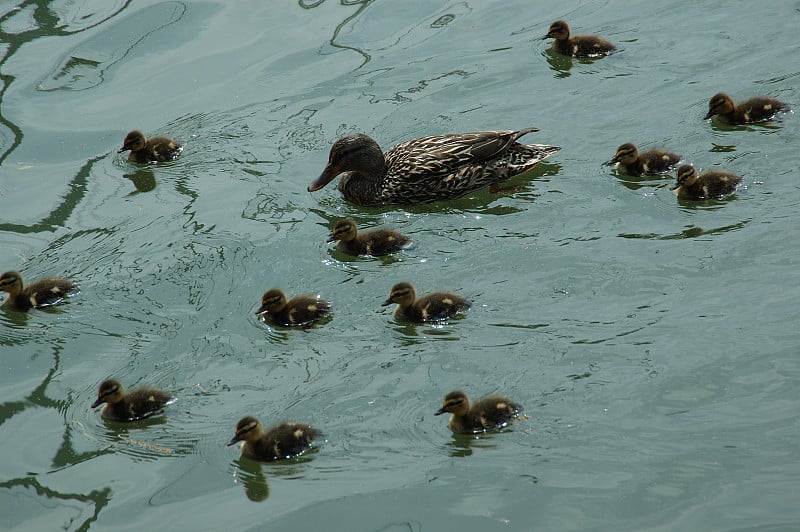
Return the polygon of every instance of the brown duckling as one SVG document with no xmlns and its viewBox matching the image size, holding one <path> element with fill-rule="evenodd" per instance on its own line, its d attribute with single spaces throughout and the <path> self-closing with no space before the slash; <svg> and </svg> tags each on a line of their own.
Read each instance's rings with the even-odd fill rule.
<svg viewBox="0 0 800 532">
<path fill-rule="evenodd" d="M 645 175 L 654 175 L 666 172 L 672 168 L 681 160 L 680 156 L 672 152 L 658 149 L 653 149 L 640 153 L 636 145 L 631 143 L 625 143 L 618 147 L 614 157 L 605 164 L 609 165 L 618 164 L 617 168 L 622 173 L 626 175 L 639 177 Z"/>
<path fill-rule="evenodd" d="M 488 431 L 505 427 L 510 422 L 522 411 L 522 406 L 506 397 L 500 396 L 488 396 L 471 405 L 467 396 L 463 391 L 452 391 L 444 398 L 442 408 L 435 412 L 434 415 L 440 415 L 446 413 L 451 414 L 448 426 L 453 432 L 470 434 Z"/>
<path fill-rule="evenodd" d="M 387 306 L 393 303 L 398 304 L 393 313 L 396 319 L 419 323 L 423 322 L 442 321 L 470 308 L 470 302 L 455 293 L 442 291 L 430 293 L 417 298 L 414 286 L 407 282 L 402 282 L 393 286 L 388 299 L 381 306 Z"/>
<path fill-rule="evenodd" d="M 95 408 L 101 404 L 106 403 L 101 412 L 103 418 L 115 421 L 133 421 L 143 419 L 160 412 L 174 397 L 169 393 L 158 389 L 145 387 L 132 390 L 126 394 L 122 385 L 117 380 L 112 379 L 102 382 L 99 387 L 97 399 L 92 403 L 91 408 Z"/>
<path fill-rule="evenodd" d="M 576 57 L 595 57 L 608 54 L 616 49 L 616 46 L 605 39 L 596 35 L 581 35 L 570 37 L 570 28 L 567 22 L 559 20 L 552 23 L 549 28 L 548 32 L 542 39 L 555 38 L 552 47 L 556 52 L 566 55 Z"/>
<path fill-rule="evenodd" d="M 683 165 L 677 169 L 677 183 L 672 189 L 681 199 L 700 200 L 718 198 L 733 193 L 742 181 L 742 177 L 729 172 L 716 170 L 707 171 L 698 176 L 693 165 Z"/>
<path fill-rule="evenodd" d="M 152 163 L 170 161 L 175 160 L 182 150 L 182 146 L 176 141 L 168 137 L 158 136 L 147 138 L 140 130 L 135 130 L 128 133 L 125 138 L 122 146 L 118 151 L 119 154 L 129 150 L 128 159 L 138 163 Z"/>
<path fill-rule="evenodd" d="M 262 315 L 267 322 L 274 325 L 289 326 L 302 326 L 309 325 L 328 314 L 330 310 L 330 304 L 318 296 L 308 295 L 299 295 L 287 300 L 286 294 L 281 289 L 273 288 L 263 294 L 260 307 L 255 311 L 255 315 Z"/>
<path fill-rule="evenodd" d="M 23 278 L 18 272 L 10 271 L 0 275 L 0 290 L 9 294 L 4 303 L 13 310 L 26 311 L 32 308 L 40 308 L 55 305 L 61 302 L 67 297 L 78 293 L 78 287 L 72 282 L 63 278 L 46 278 L 35 282 L 26 287 L 23 283 Z"/>
<path fill-rule="evenodd" d="M 359 234 L 357 224 L 350 217 L 336 222 L 331 235 L 327 242 L 338 241 L 337 246 L 341 251 L 353 255 L 369 255 L 376 256 L 385 255 L 399 251 L 409 244 L 410 238 L 395 230 L 385 228 L 372 230 Z"/>
<path fill-rule="evenodd" d="M 241 450 L 242 456 L 252 459 L 263 461 L 271 461 L 293 457 L 310 448 L 312 441 L 321 436 L 320 432 L 308 424 L 295 422 L 283 422 L 273 426 L 265 431 L 263 426 L 257 418 L 250 416 L 246 416 L 239 421 L 236 427 L 234 436 L 226 445 L 230 446 L 242 441 Z"/>
<path fill-rule="evenodd" d="M 790 110 L 789 105 L 774 98 L 758 96 L 736 104 L 730 96 L 724 93 L 718 93 L 709 100 L 709 110 L 703 119 L 708 119 L 716 115 L 724 122 L 731 124 L 742 124 L 766 121 L 772 119 L 777 112 Z"/>
</svg>

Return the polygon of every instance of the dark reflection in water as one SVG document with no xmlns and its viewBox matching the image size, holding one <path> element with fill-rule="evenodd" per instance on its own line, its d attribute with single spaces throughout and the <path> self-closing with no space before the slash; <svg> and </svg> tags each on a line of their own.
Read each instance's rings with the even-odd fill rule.
<svg viewBox="0 0 800 532">
<path fill-rule="evenodd" d="M 459 434 L 453 433 L 451 439 L 446 445 L 450 457 L 464 457 L 473 455 L 473 449 L 493 449 L 497 447 L 497 443 L 493 439 L 504 432 L 512 432 L 509 430 L 498 431 L 476 434 Z"/>
<path fill-rule="evenodd" d="M 128 195 L 135 195 L 139 193 L 149 192 L 155 189 L 156 185 L 156 181 L 154 173 L 150 169 L 142 168 L 132 172 L 124 174 L 123 177 L 131 180 L 136 190 Z"/>
<path fill-rule="evenodd" d="M 662 235 L 654 233 L 647 233 L 643 234 L 635 233 L 621 233 L 617 235 L 622 238 L 633 239 L 671 240 L 676 239 L 696 238 L 701 236 L 724 233 L 741 229 L 749 223 L 749 219 L 738 223 L 711 229 L 704 229 L 694 226 L 690 226 L 679 233 L 674 234 Z"/>
<path fill-rule="evenodd" d="M 360 5 L 360 7 L 353 13 L 349 16 L 343 19 L 336 27 L 329 41 L 330 45 L 335 48 L 351 50 L 356 52 L 363 57 L 363 62 L 358 68 L 362 67 L 371 60 L 371 56 L 365 51 L 358 48 L 341 44 L 336 41 L 340 33 L 351 21 L 355 19 L 371 4 L 373 0 L 340 0 L 340 4 L 344 6 Z M 298 5 L 304 9 L 312 9 L 324 3 L 325 0 L 299 0 Z"/>
<path fill-rule="evenodd" d="M 556 52 L 550 48 L 547 48 L 542 54 L 549 65 L 551 70 L 555 72 L 554 78 L 565 78 L 571 75 L 570 71 L 573 65 L 573 58 Z"/>
<path fill-rule="evenodd" d="M 245 458 L 240 458 L 233 462 L 237 468 L 235 475 L 237 481 L 243 484 L 247 498 L 254 502 L 264 502 L 269 496 L 269 486 L 266 478 L 262 470 L 262 464 L 258 462 Z"/>
</svg>

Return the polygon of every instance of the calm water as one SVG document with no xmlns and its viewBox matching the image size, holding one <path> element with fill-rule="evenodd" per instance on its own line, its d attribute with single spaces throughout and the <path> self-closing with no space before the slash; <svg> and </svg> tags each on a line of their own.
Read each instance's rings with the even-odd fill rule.
<svg viewBox="0 0 800 532">
<path fill-rule="evenodd" d="M 131 529 L 411 531 L 434 530 L 797 530 L 800 526 L 800 392 L 798 252 L 800 192 L 798 115 L 751 127 L 727 127 L 701 120 L 709 97 L 721 89 L 741 98 L 766 93 L 800 107 L 799 2 L 653 2 L 405 1 L 73 2 L 66 1 L 1 3 L 0 271 L 19 269 L 29 278 L 64 274 L 80 282 L 82 294 L 57 310 L 24 314 L 0 310 L 0 528 L 8 530 L 127 530 Z M 345 203 L 332 186 L 310 195 L 306 185 L 322 171 L 331 142 L 347 132 L 366 131 L 384 146 L 426 134 L 533 126 L 541 128 L 525 140 L 563 146 L 563 151 L 498 195 L 482 190 L 460 200 L 410 208 L 361 208 Z M 668 189 L 671 179 L 629 180 L 600 165 L 625 141 L 677 151 L 699 168 L 722 167 L 744 175 L 746 187 L 731 199 L 698 204 L 678 202 Z M 239 460 L 237 450 L 224 446 L 239 418 L 250 413 L 268 422 L 292 418 L 317 424 L 328 436 L 319 450 L 295 461 L 265 466 Z M 459 387 L 474 395 L 505 392 L 524 404 L 529 418 L 500 433 L 473 438 L 451 436 L 442 417 L 432 417 L 445 393 Z M 413 280 L 420 290 L 456 289 L 477 303 L 466 317 L 438 327 L 398 324 L 380 304 L 400 280 Z M 105 422 L 89 408 L 99 382 L 112 375 L 127 385 L 161 386 L 179 396 L 165 415 L 127 426 Z M 335 305 L 333 320 L 309 331 L 271 330 L 251 315 L 263 291 L 274 286 L 322 294 Z M 323 243 L 333 222 L 347 214 L 366 226 L 391 225 L 413 236 L 416 248 L 385 260 L 349 259 Z M 576 33 L 598 32 L 620 45 L 621 52 L 595 62 L 555 57 L 539 38 L 557 18 L 567 18 Z M 132 128 L 174 136 L 187 146 L 178 162 L 137 168 L 115 152 Z"/>
</svg>

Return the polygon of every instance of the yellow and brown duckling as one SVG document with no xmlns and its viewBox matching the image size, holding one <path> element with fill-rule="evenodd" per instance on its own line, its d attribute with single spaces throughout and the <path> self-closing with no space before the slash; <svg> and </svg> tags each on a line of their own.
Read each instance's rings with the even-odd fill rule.
<svg viewBox="0 0 800 532">
<path fill-rule="evenodd" d="M 318 296 L 310 295 L 299 295 L 289 299 L 281 289 L 273 288 L 263 294 L 260 307 L 255 311 L 255 315 L 262 315 L 267 323 L 284 326 L 303 326 L 310 325 L 330 312 L 330 304 Z"/>
<path fill-rule="evenodd" d="M 410 282 L 402 282 L 393 286 L 388 299 L 381 306 L 387 306 L 394 303 L 398 304 L 393 313 L 396 319 L 418 323 L 444 320 L 469 309 L 471 305 L 469 301 L 455 293 L 442 291 L 429 293 L 417 298 L 415 288 Z"/>
<path fill-rule="evenodd" d="M 321 433 L 309 424 L 296 422 L 283 422 L 273 426 L 265 431 L 263 426 L 257 418 L 250 416 L 246 416 L 239 421 L 236 427 L 234 436 L 226 445 L 230 446 L 242 441 L 241 451 L 242 457 L 263 461 L 271 461 L 293 457 L 310 448 L 313 440 L 321 437 Z"/>
<path fill-rule="evenodd" d="M 40 308 L 55 305 L 61 302 L 67 297 L 78 293 L 78 288 L 72 281 L 62 278 L 45 278 L 24 287 L 22 275 L 15 271 L 9 271 L 0 275 L 0 290 L 9 294 L 4 303 L 9 308 L 19 311 L 26 311 L 32 308 Z"/>
<path fill-rule="evenodd" d="M 463 391 L 452 391 L 444 398 L 442 408 L 435 412 L 434 415 L 440 415 L 446 413 L 451 414 L 448 426 L 453 432 L 468 434 L 478 433 L 505 427 L 522 412 L 522 406 L 507 397 L 499 396 L 490 396 L 483 398 L 471 405 L 467 396 Z"/>
<path fill-rule="evenodd" d="M 118 151 L 119 154 L 129 150 L 128 159 L 138 163 L 153 163 L 171 161 L 176 159 L 182 150 L 182 146 L 176 141 L 168 137 L 158 136 L 147 138 L 140 130 L 135 130 L 128 133 L 125 138 L 122 146 Z"/>
<path fill-rule="evenodd" d="M 731 124 L 742 124 L 766 121 L 772 119 L 777 112 L 790 110 L 789 105 L 774 98 L 760 96 L 735 104 L 730 95 L 723 93 L 718 93 L 709 100 L 709 110 L 703 119 L 708 119 L 716 115 L 724 122 Z"/>
<path fill-rule="evenodd" d="M 718 198 L 734 193 L 741 182 L 742 177 L 727 171 L 711 170 L 698 176 L 695 169 L 692 165 L 683 165 L 677 169 L 677 183 L 672 189 L 681 199 L 702 200 Z"/>
<path fill-rule="evenodd" d="M 357 225 L 352 219 L 346 218 L 336 223 L 327 242 L 338 241 L 337 246 L 341 251 L 353 255 L 364 255 L 379 256 L 394 253 L 401 250 L 409 244 L 410 240 L 407 236 L 393 229 L 383 228 L 359 233 Z"/>
<path fill-rule="evenodd" d="M 532 127 L 517 131 L 487 131 L 471 133 L 428 136 L 403 142 L 383 153 L 376 141 L 364 134 L 346 136 L 336 141 L 330 151 L 328 163 L 322 173 L 308 188 L 309 192 L 320 190 L 339 175 L 343 174 L 337 187 L 347 200 L 360 205 L 407 205 L 461 197 L 469 192 L 505 181 L 513 176 L 529 171 L 540 161 L 559 151 L 560 147 L 545 145 L 528 145 L 517 142 L 520 137 L 539 130 Z"/>
<path fill-rule="evenodd" d="M 614 156 L 611 160 L 605 164 L 612 165 L 616 163 L 619 171 L 625 175 L 640 177 L 646 175 L 654 175 L 666 172 L 672 169 L 681 159 L 679 155 L 669 151 L 657 149 L 653 149 L 640 153 L 636 145 L 632 143 L 625 143 L 618 147 Z"/>
<path fill-rule="evenodd" d="M 604 55 L 616 50 L 616 46 L 602 37 L 595 35 L 581 35 L 570 37 L 570 28 L 567 22 L 559 20 L 552 23 L 549 28 L 548 32 L 543 39 L 550 38 L 555 38 L 552 47 L 556 52 L 566 55 L 576 57 L 596 57 Z"/>
<path fill-rule="evenodd" d="M 92 403 L 91 408 L 95 408 L 101 404 L 106 403 L 101 412 L 103 418 L 114 421 L 133 421 L 143 419 L 162 411 L 167 404 L 172 400 L 173 396 L 169 393 L 158 389 L 146 387 L 138 388 L 125 393 L 123 386 L 116 380 L 110 379 L 100 383 L 97 399 Z"/>
</svg>

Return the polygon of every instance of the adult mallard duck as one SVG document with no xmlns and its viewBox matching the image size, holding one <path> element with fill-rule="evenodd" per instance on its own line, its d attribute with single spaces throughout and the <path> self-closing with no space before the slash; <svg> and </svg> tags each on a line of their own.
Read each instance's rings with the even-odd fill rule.
<svg viewBox="0 0 800 532">
<path fill-rule="evenodd" d="M 18 272 L 10 271 L 0 275 L 0 290 L 9 294 L 4 304 L 10 308 L 19 311 L 26 311 L 32 308 L 40 308 L 55 305 L 61 302 L 67 297 L 78 293 L 78 288 L 71 280 L 60 278 L 45 278 L 24 287 L 22 276 Z"/>
<path fill-rule="evenodd" d="M 402 142 L 383 153 L 375 140 L 364 134 L 346 136 L 336 141 L 330 151 L 328 163 L 320 176 L 308 188 L 309 192 L 319 190 L 343 172 L 338 188 L 346 199 L 360 205 L 405 205 L 457 198 L 477 189 L 504 181 L 513 176 L 531 170 L 536 163 L 559 151 L 560 147 L 545 145 L 526 145 L 516 142 L 520 137 L 538 129 L 529 128 L 518 131 L 496 131 L 430 136 Z"/>
<path fill-rule="evenodd" d="M 101 412 L 103 418 L 115 421 L 133 421 L 140 420 L 160 412 L 174 397 L 167 392 L 153 388 L 138 388 L 126 393 L 122 385 L 117 380 L 111 379 L 103 382 L 99 386 L 97 399 L 91 404 L 91 408 L 95 408 L 101 404 L 106 403 Z"/>
<path fill-rule="evenodd" d="M 288 458 L 299 454 L 310 447 L 313 440 L 321 437 L 321 433 L 309 424 L 294 422 L 283 422 L 273 426 L 265 431 L 262 424 L 256 417 L 246 416 L 239 421 L 236 427 L 234 436 L 226 445 L 230 446 L 242 441 L 241 450 L 242 456 L 252 459 L 263 461 L 271 461 Z"/>
<path fill-rule="evenodd" d="M 479 433 L 504 427 L 521 413 L 523 407 L 505 396 L 488 396 L 471 405 L 467 396 L 463 391 L 452 391 L 444 398 L 442 408 L 435 412 L 437 416 L 446 413 L 451 414 L 448 426 L 453 432 L 466 434 Z"/>
<path fill-rule="evenodd" d="M 273 288 L 263 294 L 260 307 L 255 311 L 255 315 L 262 315 L 267 323 L 284 326 L 307 326 L 328 314 L 330 310 L 330 304 L 318 296 L 308 295 L 301 295 L 288 299 L 285 293 L 281 289 Z"/>
<path fill-rule="evenodd" d="M 138 163 L 155 163 L 175 160 L 182 150 L 182 146 L 176 141 L 168 137 L 158 136 L 147 138 L 140 130 L 135 130 L 128 133 L 125 138 L 122 146 L 118 151 L 119 154 L 129 150 L 128 159 Z"/>
<path fill-rule="evenodd" d="M 709 100 L 709 110 L 703 119 L 709 119 L 716 115 L 724 122 L 731 124 L 740 124 L 760 122 L 772 119 L 777 112 L 790 110 L 789 105 L 774 98 L 760 96 L 735 104 L 730 95 L 723 93 L 718 93 Z"/>
<path fill-rule="evenodd" d="M 653 149 L 640 153 L 636 145 L 631 143 L 625 143 L 618 147 L 614 157 L 605 164 L 609 165 L 618 164 L 618 169 L 622 174 L 639 177 L 645 175 L 654 175 L 666 172 L 675 166 L 682 158 L 675 153 L 658 149 Z"/>
<path fill-rule="evenodd" d="M 470 302 L 455 293 L 442 291 L 429 293 L 417 298 L 414 286 L 408 282 L 401 282 L 392 287 L 389 297 L 381 306 L 388 306 L 396 302 L 397 306 L 393 313 L 394 317 L 401 320 L 420 323 L 425 322 L 442 321 L 470 308 Z"/>
<path fill-rule="evenodd" d="M 570 37 L 570 28 L 567 22 L 559 20 L 552 23 L 549 28 L 548 33 L 541 39 L 554 38 L 555 40 L 551 46 L 555 51 L 562 54 L 575 57 L 598 57 L 607 54 L 617 49 L 614 45 L 600 36 L 594 35 L 579 35 Z"/>
<path fill-rule="evenodd" d="M 409 237 L 393 229 L 383 228 L 359 233 L 357 225 L 352 219 L 346 218 L 336 223 L 327 242 L 338 241 L 337 247 L 344 252 L 353 255 L 365 255 L 378 256 L 385 255 L 402 250 L 410 241 Z"/>
<path fill-rule="evenodd" d="M 742 177 L 727 171 L 711 170 L 698 176 L 695 169 L 692 165 L 683 165 L 677 169 L 677 183 L 672 189 L 681 199 L 700 200 L 718 198 L 733 193 L 742 181 Z"/>
</svg>

